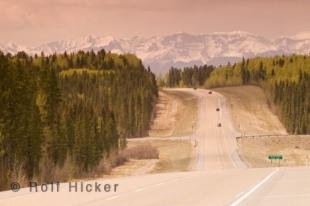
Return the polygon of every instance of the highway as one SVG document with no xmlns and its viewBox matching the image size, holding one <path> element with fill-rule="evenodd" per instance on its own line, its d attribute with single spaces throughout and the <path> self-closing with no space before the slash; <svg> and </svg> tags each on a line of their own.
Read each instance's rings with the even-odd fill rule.
<svg viewBox="0 0 310 206">
<path fill-rule="evenodd" d="M 181 90 L 195 94 L 198 98 L 198 115 L 197 126 L 193 137 L 198 143 L 196 153 L 197 163 L 195 166 L 194 170 L 207 171 L 234 168 L 246 168 L 245 164 L 241 161 L 237 152 L 237 148 L 235 140 L 235 137 L 239 135 L 232 125 L 231 118 L 225 98 L 220 94 L 213 91 L 211 95 L 208 90 L 200 90 L 194 91 L 191 89 L 179 89 Z M 221 127 L 217 127 L 220 122 Z M 218 107 L 219 111 L 216 111 Z"/>
<path fill-rule="evenodd" d="M 200 206 L 213 206 L 262 205 L 266 206 L 277 205 L 310 205 L 310 169 L 306 167 L 292 168 L 248 168 L 238 156 L 235 138 L 238 134 L 233 126 L 226 100 L 222 95 L 215 92 L 211 94 L 206 90 L 180 89 L 198 96 L 198 118 L 195 131 L 192 137 L 192 141 L 197 141 L 197 145 L 194 153 L 195 159 L 193 166 L 193 171 L 185 172 L 154 174 L 108 179 L 100 179 L 84 181 L 84 185 L 89 184 L 93 185 L 97 182 L 101 184 L 110 184 L 112 188 L 117 184 L 117 191 L 103 192 L 85 192 L 68 192 L 68 183 L 61 183 L 59 192 L 29 192 L 29 188 L 25 188 L 18 192 L 5 191 L 0 193 L 0 206 L 39 205 L 53 205 L 76 206 L 80 205 L 111 206 L 126 206 L 130 205 L 139 206 L 184 206 L 189 205 Z M 218 123 L 221 123 L 221 127 L 217 127 Z M 221 111 L 216 111 L 217 107 Z"/>
<path fill-rule="evenodd" d="M 66 183 L 61 184 L 60 188 L 60 192 L 29 192 L 28 188 L 16 193 L 10 192 L 2 192 L 0 195 L 0 206 L 25 205 L 94 205 L 116 205 L 121 206 L 134 205 L 138 206 L 179 205 L 229 205 L 232 201 L 236 199 L 258 181 L 262 179 L 275 169 L 250 169 L 242 171 L 238 170 L 227 170 L 208 172 L 203 172 L 199 171 L 195 172 L 173 173 L 154 174 L 150 175 L 129 177 L 105 180 L 97 180 L 84 182 L 84 184 L 94 184 L 94 182 L 118 184 L 118 188 L 117 192 L 112 192 L 108 193 L 102 192 L 70 192 Z"/>
</svg>

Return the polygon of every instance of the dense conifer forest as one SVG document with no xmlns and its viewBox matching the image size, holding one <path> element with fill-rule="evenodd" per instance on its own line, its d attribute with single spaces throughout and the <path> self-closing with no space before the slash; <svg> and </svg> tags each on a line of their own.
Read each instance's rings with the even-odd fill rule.
<svg viewBox="0 0 310 206">
<path fill-rule="evenodd" d="M 181 86 L 194 87 L 194 85 L 202 85 L 207 88 L 240 85 L 256 85 L 261 87 L 264 91 L 269 101 L 274 103 L 276 107 L 275 109 L 277 114 L 289 133 L 300 134 L 310 134 L 310 56 L 298 55 L 292 55 L 288 56 L 264 57 L 259 57 L 251 59 L 243 59 L 240 63 L 232 64 L 229 63 L 223 66 L 219 66 L 215 68 L 206 66 L 180 69 L 174 68 L 170 69 L 166 79 L 164 85 L 170 87 L 176 87 Z M 200 73 L 202 67 L 204 72 Z"/>
<path fill-rule="evenodd" d="M 7 188 L 10 181 L 19 179 L 45 181 L 59 181 L 68 178 L 80 177 L 85 174 L 97 171 L 101 172 L 102 163 L 111 159 L 120 150 L 126 146 L 126 138 L 144 135 L 148 129 L 154 103 L 157 97 L 157 88 L 154 74 L 149 69 L 145 69 L 140 59 L 131 54 L 119 55 L 102 50 L 97 53 L 93 52 L 80 52 L 69 54 L 38 55 L 30 56 L 23 52 L 19 52 L 15 55 L 0 53 L 0 189 Z"/>
<path fill-rule="evenodd" d="M 167 78 L 167 79 L 164 84 L 169 87 L 193 87 L 195 88 L 199 86 L 202 86 L 206 80 L 210 75 L 214 68 L 213 66 L 203 65 L 205 66 L 200 66 L 186 67 L 182 69 L 171 67 L 168 73 Z"/>
</svg>

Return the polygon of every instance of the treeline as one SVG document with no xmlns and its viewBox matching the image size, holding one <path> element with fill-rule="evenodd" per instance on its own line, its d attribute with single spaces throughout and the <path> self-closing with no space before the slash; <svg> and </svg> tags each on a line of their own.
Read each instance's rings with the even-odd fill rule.
<svg viewBox="0 0 310 206">
<path fill-rule="evenodd" d="M 20 179 L 29 180 L 34 179 L 41 181 L 63 180 L 68 178 L 77 177 L 96 171 L 102 172 L 106 163 L 110 161 L 113 155 L 126 146 L 126 138 L 144 135 L 148 129 L 154 102 L 157 96 L 157 88 L 154 74 L 143 66 L 140 59 L 131 54 L 119 55 L 102 51 L 97 52 L 85 52 L 57 54 L 46 56 L 43 53 L 39 56 L 29 56 L 23 52 L 13 55 L 0 53 L 0 189 L 7 189 L 10 181 Z"/>
<path fill-rule="evenodd" d="M 205 66 L 200 66 L 186 67 L 182 69 L 171 67 L 169 71 L 165 81 L 164 86 L 173 87 L 192 87 L 196 88 L 203 85 L 206 80 L 210 75 L 214 68 L 213 66 L 203 65 Z"/>
<path fill-rule="evenodd" d="M 310 72 L 306 73 L 300 71 L 299 79 L 296 83 L 295 81 L 291 82 L 287 80 L 281 80 L 272 84 L 272 90 L 273 100 L 279 108 L 281 116 L 282 121 L 287 129 L 290 133 L 303 134 L 310 134 Z"/>
<path fill-rule="evenodd" d="M 310 134 L 310 87 L 310 56 L 296 55 L 292 55 L 290 56 L 281 56 L 266 58 L 243 59 L 242 62 L 231 65 L 221 66 L 213 71 L 209 79 L 205 82 L 205 86 L 209 88 L 222 86 L 243 85 L 250 84 L 260 86 L 265 92 L 270 100 L 275 103 L 278 115 L 288 132 L 296 134 Z"/>
</svg>

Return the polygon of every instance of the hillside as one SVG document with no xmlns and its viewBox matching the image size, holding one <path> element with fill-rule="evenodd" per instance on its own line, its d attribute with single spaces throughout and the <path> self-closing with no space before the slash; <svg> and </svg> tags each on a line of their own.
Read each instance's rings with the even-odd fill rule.
<svg viewBox="0 0 310 206">
<path fill-rule="evenodd" d="M 275 111 L 286 128 L 289 133 L 306 134 L 310 133 L 310 80 L 310 56 L 292 55 L 290 56 L 279 56 L 267 58 L 261 58 L 245 59 L 240 63 L 231 65 L 221 66 L 214 70 L 206 81 L 205 86 L 209 88 L 226 86 L 243 85 L 258 85 L 263 89 L 269 101 L 275 103 Z"/>
</svg>

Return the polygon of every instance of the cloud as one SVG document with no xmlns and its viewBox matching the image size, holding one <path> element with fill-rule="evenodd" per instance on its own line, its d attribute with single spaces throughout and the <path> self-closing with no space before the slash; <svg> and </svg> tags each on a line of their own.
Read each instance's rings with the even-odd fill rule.
<svg viewBox="0 0 310 206">
<path fill-rule="evenodd" d="M 56 27 L 54 28 L 64 27 L 69 24 L 84 23 L 100 17 L 101 16 L 105 16 L 104 14 L 100 15 L 99 13 L 104 13 L 108 12 L 112 13 L 125 12 L 129 13 L 142 12 L 164 12 L 182 9 L 184 4 L 186 3 L 186 0 L 166 0 L 165 3 L 161 0 L 157 1 L 145 0 L 43 0 L 1 0 L 0 5 L 0 25 L 2 29 L 14 29 Z M 177 8 L 176 5 L 180 5 Z"/>
<path fill-rule="evenodd" d="M 158 1 L 152 0 L 42 0 L 6 0 L 2 0 L 6 7 L 11 7 L 13 6 L 18 7 L 25 11 L 37 12 L 40 10 L 51 9 L 56 8 L 61 10 L 68 9 L 72 10 L 84 8 L 85 9 L 117 10 L 129 10 L 152 11 L 180 10 L 198 7 L 199 8 L 201 4 L 205 5 L 207 3 L 217 2 L 213 0 L 156 0 Z"/>
<path fill-rule="evenodd" d="M 0 11 L 1 9 L 0 16 L 0 24 L 3 29 L 10 28 L 22 27 L 33 23 L 34 21 L 35 16 L 31 13 L 26 10 L 23 9 L 20 5 L 7 2 L 3 1 L 4 2 L 0 2 Z"/>
</svg>

